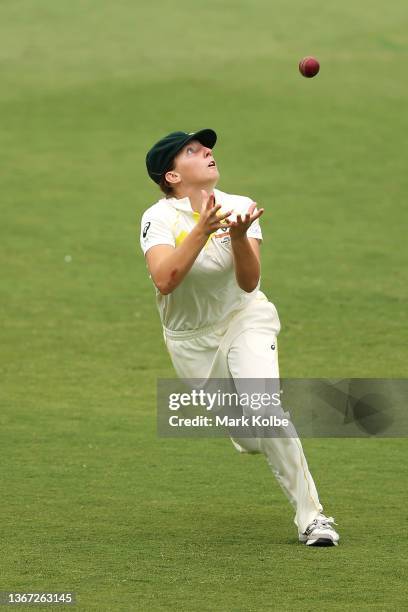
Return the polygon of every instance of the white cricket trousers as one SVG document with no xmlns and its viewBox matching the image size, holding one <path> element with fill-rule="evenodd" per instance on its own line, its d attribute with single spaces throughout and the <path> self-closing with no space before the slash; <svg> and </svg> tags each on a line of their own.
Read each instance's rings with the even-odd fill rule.
<svg viewBox="0 0 408 612">
<path fill-rule="evenodd" d="M 184 379 L 232 378 L 239 394 L 239 379 L 279 379 L 278 350 L 277 339 L 280 329 L 280 323 L 277 311 L 273 303 L 269 302 L 261 291 L 245 308 L 230 315 L 225 321 L 204 329 L 181 332 L 173 332 L 163 328 L 164 339 L 177 375 Z M 231 439 L 235 448 L 242 453 L 263 453 L 270 468 L 296 512 L 294 521 L 300 533 L 304 532 L 308 526 L 323 509 L 319 501 L 316 487 L 308 467 L 301 443 L 292 424 L 287 428 L 282 428 L 281 437 L 259 437 Z"/>
</svg>

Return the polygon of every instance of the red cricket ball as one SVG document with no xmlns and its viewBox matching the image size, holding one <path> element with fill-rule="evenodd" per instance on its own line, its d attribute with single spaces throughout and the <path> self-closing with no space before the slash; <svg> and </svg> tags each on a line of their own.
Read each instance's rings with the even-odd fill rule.
<svg viewBox="0 0 408 612">
<path fill-rule="evenodd" d="M 320 67 L 319 63 L 317 59 L 311 56 L 304 57 L 299 63 L 299 70 L 301 74 L 305 77 L 310 78 L 315 76 L 318 74 Z"/>
</svg>

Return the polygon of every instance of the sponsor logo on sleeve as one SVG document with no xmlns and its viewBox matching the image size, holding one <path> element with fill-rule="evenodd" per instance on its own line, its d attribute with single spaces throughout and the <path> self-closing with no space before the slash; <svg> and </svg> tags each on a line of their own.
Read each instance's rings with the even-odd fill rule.
<svg viewBox="0 0 408 612">
<path fill-rule="evenodd" d="M 143 233 L 142 234 L 143 238 L 146 238 L 147 234 L 148 231 L 151 225 L 151 223 L 150 221 L 146 223 L 143 229 Z"/>
</svg>

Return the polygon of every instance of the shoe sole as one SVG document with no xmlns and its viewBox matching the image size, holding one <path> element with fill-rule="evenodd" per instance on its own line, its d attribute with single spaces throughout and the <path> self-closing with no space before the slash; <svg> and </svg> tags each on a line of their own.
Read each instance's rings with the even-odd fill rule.
<svg viewBox="0 0 408 612">
<path fill-rule="evenodd" d="M 333 539 L 327 538 L 318 538 L 318 539 L 310 541 L 306 541 L 306 546 L 311 546 L 326 547 L 337 546 L 338 542 L 331 540 Z"/>
</svg>

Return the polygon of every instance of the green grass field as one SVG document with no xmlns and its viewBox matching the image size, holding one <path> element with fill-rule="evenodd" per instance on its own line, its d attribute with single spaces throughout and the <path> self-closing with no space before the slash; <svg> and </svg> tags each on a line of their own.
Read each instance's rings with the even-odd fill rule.
<svg viewBox="0 0 408 612">
<path fill-rule="evenodd" d="M 222 176 L 220 189 L 250 196 L 267 209 L 263 217 L 262 288 L 277 307 L 281 318 L 280 365 L 284 377 L 403 377 L 407 375 L 407 173 L 408 87 L 406 72 L 408 55 L 406 2 L 295 0 L 244 0 L 200 3 L 87 0 L 4 0 L 0 3 L 1 223 L 1 453 L 0 590 L 76 591 L 81 610 L 227 612 L 406 609 L 407 535 L 407 439 L 308 439 L 303 444 L 326 511 L 335 516 L 342 539 L 338 549 L 308 549 L 298 544 L 291 511 L 262 456 L 239 456 L 229 440 L 173 440 L 156 437 L 156 379 L 174 375 L 163 343 L 152 290 L 139 244 L 139 219 L 160 194 L 145 172 L 144 155 L 154 141 L 173 129 L 214 128 L 220 136 L 215 152 Z M 322 65 L 319 77 L 307 81 L 298 74 L 297 63 L 304 55 L 317 55 Z"/>
</svg>

